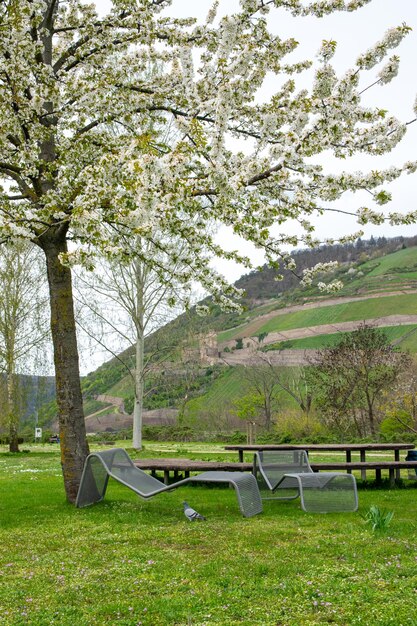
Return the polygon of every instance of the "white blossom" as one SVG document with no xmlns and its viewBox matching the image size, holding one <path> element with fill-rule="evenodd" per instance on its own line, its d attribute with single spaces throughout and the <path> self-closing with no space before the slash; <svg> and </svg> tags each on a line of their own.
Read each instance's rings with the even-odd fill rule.
<svg viewBox="0 0 417 626">
<path fill-rule="evenodd" d="M 400 59 L 399 57 L 395 55 L 389 59 L 389 62 L 382 68 L 378 74 L 378 77 L 381 84 L 386 84 L 392 81 L 391 80 L 397 76 L 399 67 Z"/>
<path fill-rule="evenodd" d="M 175 2 L 118 2 L 110 14 L 99 18 L 93 5 L 76 0 L 57 1 L 50 22 L 44 18 L 53 0 L 19 0 L 1 5 L 0 56 L 0 175 L 1 179 L 0 230 L 3 238 L 23 237 L 36 241 L 61 226 L 78 247 L 62 257 L 66 264 L 79 262 L 92 266 L 97 249 L 121 261 L 127 252 L 122 243 L 128 235 L 143 237 L 159 254 L 146 260 L 164 281 L 178 258 L 178 241 L 182 241 L 184 265 L 178 278 L 186 286 L 198 281 L 222 307 L 237 307 L 232 301 L 240 293 L 211 267 L 213 256 L 237 261 L 249 269 L 252 265 L 247 255 L 221 247 L 214 239 L 219 224 L 265 251 L 266 260 L 296 272 L 294 259 L 285 251 L 290 246 L 318 246 L 323 242 L 315 234 L 315 215 L 334 215 L 346 192 L 368 191 L 370 206 L 357 211 L 358 223 L 412 223 L 417 217 L 412 209 L 404 214 L 389 210 L 391 201 L 390 181 L 417 171 L 417 163 L 410 161 L 401 166 L 364 172 L 345 171 L 334 174 L 321 163 L 323 153 L 342 160 L 355 154 L 382 155 L 392 150 L 407 132 L 407 124 L 381 108 L 362 105 L 360 86 L 363 74 L 381 62 L 376 83 L 383 85 L 397 76 L 399 56 L 389 56 L 410 30 L 405 24 L 392 29 L 358 59 L 357 66 L 339 76 L 330 63 L 337 45 L 333 40 L 322 42 L 313 88 L 297 91 L 295 75 L 311 66 L 311 59 L 292 62 L 290 56 L 299 44 L 294 38 L 281 38 L 269 30 L 268 17 L 277 9 L 298 16 L 320 16 L 362 8 L 369 0 L 242 0 L 234 14 L 221 14 L 215 1 L 204 21 L 175 17 Z M 258 97 L 268 76 L 275 77 L 278 90 L 263 102 Z M 327 269 L 321 265 L 302 274 L 305 285 Z M 286 224 L 292 220 L 301 225 L 302 235 L 288 235 Z M 352 233 L 330 241 L 351 242 L 359 233 Z M 52 55 L 45 49 L 46 41 L 52 41 Z"/>
</svg>

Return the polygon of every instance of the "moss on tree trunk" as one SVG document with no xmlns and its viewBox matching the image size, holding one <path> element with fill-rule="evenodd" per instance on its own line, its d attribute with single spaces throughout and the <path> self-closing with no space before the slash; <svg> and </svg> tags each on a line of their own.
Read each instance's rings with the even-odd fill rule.
<svg viewBox="0 0 417 626">
<path fill-rule="evenodd" d="M 60 263 L 59 255 L 67 252 L 66 229 L 50 230 L 39 238 L 39 243 L 45 254 L 47 267 L 51 312 L 51 328 L 53 341 L 56 385 L 56 395 L 58 410 L 62 468 L 66 494 L 68 502 L 75 502 L 85 458 L 89 452 L 86 434 L 80 380 L 77 342 L 73 302 L 71 270 Z"/>
</svg>

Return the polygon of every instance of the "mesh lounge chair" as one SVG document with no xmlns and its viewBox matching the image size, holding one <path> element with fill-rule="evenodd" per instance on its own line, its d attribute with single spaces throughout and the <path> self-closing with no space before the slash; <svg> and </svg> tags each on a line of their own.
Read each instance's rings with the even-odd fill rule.
<svg viewBox="0 0 417 626">
<path fill-rule="evenodd" d="M 309 464 L 307 453 L 302 450 L 280 450 L 278 451 L 258 451 L 255 455 L 255 461 L 268 488 L 275 494 L 278 490 L 287 491 L 285 496 L 266 497 L 262 499 L 292 499 L 300 496 L 302 509 L 307 512 L 341 512 L 356 511 L 358 507 L 356 481 L 353 475 L 345 473 L 336 473 L 330 472 L 314 473 Z"/>
<path fill-rule="evenodd" d="M 234 487 L 242 514 L 246 517 L 250 517 L 262 511 L 262 503 L 256 479 L 252 474 L 240 472 L 209 471 L 185 479 L 168 486 L 164 485 L 158 480 L 136 467 L 124 449 L 116 448 L 90 454 L 86 459 L 76 500 L 76 507 L 84 507 L 102 500 L 105 494 L 109 476 L 132 490 L 138 495 L 145 499 L 152 497 L 165 491 L 173 489 L 191 482 L 228 483 Z"/>
</svg>

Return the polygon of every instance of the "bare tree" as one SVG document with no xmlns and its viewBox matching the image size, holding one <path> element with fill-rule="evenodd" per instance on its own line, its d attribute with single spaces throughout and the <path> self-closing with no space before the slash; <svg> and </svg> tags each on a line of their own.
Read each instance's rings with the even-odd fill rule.
<svg viewBox="0 0 417 626">
<path fill-rule="evenodd" d="M 399 377 L 411 365 L 411 359 L 408 354 L 399 351 L 391 345 L 386 335 L 380 330 L 364 323 L 355 331 L 343 334 L 336 346 L 319 351 L 312 374 L 317 391 L 317 403 L 324 417 L 331 426 L 335 427 L 341 432 L 355 431 L 358 436 L 370 435 L 375 436 L 377 432 L 378 410 L 384 392 L 392 387 Z"/>
<path fill-rule="evenodd" d="M 85 320 L 79 319 L 80 326 L 117 358 L 123 362 L 132 380 L 134 388 L 133 431 L 133 448 L 140 450 L 142 446 L 142 430 L 145 377 L 156 362 L 160 363 L 169 357 L 170 352 L 165 344 L 162 348 L 158 342 L 154 342 L 153 349 L 145 355 L 145 338 L 151 333 L 177 315 L 184 300 L 188 302 L 190 297 L 189 290 L 174 280 L 162 282 L 159 275 L 148 266 L 142 259 L 151 254 L 155 257 L 156 252 L 151 250 L 151 245 L 136 237 L 134 248 L 140 253 L 126 262 L 107 262 L 103 259 L 98 270 L 93 274 L 79 274 L 77 282 L 77 299 L 91 314 L 94 331 L 89 331 Z M 115 343 L 120 346 L 134 348 L 135 356 L 133 369 L 116 348 L 110 346 Z M 181 254 L 179 245 L 177 268 L 173 268 L 174 272 L 180 273 Z M 131 248 L 133 243 L 125 242 Z"/>
<path fill-rule="evenodd" d="M 41 264 L 40 252 L 30 243 L 22 241 L 11 245 L 0 246 L 0 281 L 2 293 L 0 300 L 0 367 L 4 376 L 4 400 L 3 404 L 9 436 L 9 448 L 11 452 L 18 452 L 18 432 L 20 405 L 19 399 L 20 393 L 19 374 L 29 373 L 30 366 L 39 350 L 45 350 L 45 343 L 49 337 L 48 327 L 50 318 L 45 313 L 47 305 L 46 276 Z"/>
<path fill-rule="evenodd" d="M 305 414 L 308 417 L 312 407 L 313 395 L 313 387 L 310 383 L 307 368 L 302 367 L 290 369 L 273 365 L 268 353 L 262 351 L 262 344 L 265 337 L 261 335 L 258 338 L 258 344 L 255 344 L 254 350 L 254 354 L 251 365 L 246 371 L 246 377 L 258 394 L 259 399 L 261 401 L 265 418 L 265 425 L 268 430 L 269 428 L 267 424 L 272 415 L 272 410 L 277 403 L 278 399 L 278 394 L 282 392 L 289 395 Z"/>
<path fill-rule="evenodd" d="M 282 391 L 282 387 L 276 374 L 275 368 L 269 364 L 265 363 L 265 365 L 249 365 L 244 368 L 244 376 L 248 384 L 251 394 L 246 398 L 251 398 L 254 403 L 259 409 L 262 415 L 263 427 L 269 432 L 273 423 L 273 417 L 278 407 L 279 395 Z"/>
</svg>

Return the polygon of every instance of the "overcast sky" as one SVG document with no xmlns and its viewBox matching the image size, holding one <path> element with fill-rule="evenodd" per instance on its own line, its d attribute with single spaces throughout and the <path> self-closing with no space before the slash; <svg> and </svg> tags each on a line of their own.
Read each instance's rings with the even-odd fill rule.
<svg viewBox="0 0 417 626">
<path fill-rule="evenodd" d="M 417 0 L 374 0 L 369 5 L 353 13 L 337 13 L 321 19 L 313 18 L 292 18 L 285 10 L 272 10 L 268 18 L 271 30 L 282 38 L 293 37 L 301 43 L 291 59 L 314 59 L 323 39 L 334 39 L 339 43 L 333 63 L 337 72 L 341 73 L 353 66 L 358 55 L 380 40 L 387 29 L 405 22 L 414 29 L 392 54 L 398 54 L 402 60 L 398 77 L 388 85 L 371 89 L 364 94 L 364 104 L 386 109 L 404 122 L 414 119 L 413 107 L 417 90 L 415 78 L 417 54 Z M 389 154 L 379 157 L 362 155 L 343 162 L 336 161 L 329 155 L 321 156 L 320 161 L 328 171 L 340 171 L 344 169 L 366 171 L 392 165 L 400 165 L 406 161 L 417 159 L 417 123 L 409 125 L 407 134 L 399 146 Z M 394 200 L 384 208 L 388 211 L 405 211 L 416 210 L 415 190 L 417 186 L 417 173 L 394 182 L 390 187 Z M 335 213 L 316 220 L 317 236 L 321 238 L 341 236 L 360 229 L 353 219 Z M 212 4 L 211 0 L 174 0 L 167 13 L 180 17 L 193 16 L 203 20 Z M 252 257 L 255 263 L 261 264 L 263 260 L 262 254 L 247 243 L 239 241 L 225 228 L 219 232 L 218 240 L 226 247 L 237 247 Z M 410 236 L 417 233 L 417 225 L 406 227 L 385 226 L 365 226 L 365 237 L 384 235 L 388 237 L 399 235 Z M 363 206 L 371 206 L 369 193 L 346 194 L 339 206 L 351 210 Z M 216 267 L 231 281 L 235 281 L 245 270 L 233 263 L 224 261 L 216 263 Z M 96 353 L 93 358 L 83 354 L 83 373 L 92 369 L 108 356 Z M 265 99 L 279 87 L 276 79 L 267 83 L 260 94 L 260 99 Z M 222 13 L 234 11 L 238 5 L 237 0 L 221 0 Z M 300 87 L 309 87 L 312 81 L 313 69 L 300 77 Z M 100 13 L 106 12 L 110 6 L 109 0 L 95 0 Z M 288 224 L 285 232 L 297 232 L 296 225 Z M 379 71 L 378 66 L 373 74 L 369 73 L 370 78 Z"/>
<path fill-rule="evenodd" d="M 367 6 L 353 13 L 340 12 L 324 18 L 294 18 L 283 10 L 272 10 L 268 18 L 272 31 L 284 38 L 293 36 L 300 44 L 293 57 L 297 59 L 314 59 L 322 40 L 335 39 L 338 44 L 333 63 L 338 74 L 353 66 L 358 55 L 382 38 L 387 29 L 405 22 L 414 29 L 396 50 L 390 54 L 399 54 L 401 61 L 400 70 L 396 79 L 386 86 L 376 86 L 364 93 L 363 104 L 386 109 L 403 121 L 414 120 L 413 106 L 416 98 L 417 86 L 415 79 L 417 54 L 417 0 L 374 0 Z M 417 160 L 417 123 L 409 125 L 407 134 L 401 143 L 394 151 L 381 157 L 361 155 L 345 161 L 335 160 L 330 154 L 320 155 L 320 161 L 329 172 L 342 170 L 363 171 L 403 164 L 407 160 Z M 329 214 L 315 220 L 318 238 L 335 237 L 363 229 L 366 237 L 384 235 L 388 237 L 399 235 L 412 235 L 417 233 L 417 225 L 392 227 L 388 225 L 359 227 L 353 218 L 337 214 Z M 404 176 L 390 186 L 393 196 L 392 202 L 384 207 L 386 211 L 408 211 L 416 209 L 417 174 Z M 337 205 L 341 208 L 353 210 L 361 206 L 372 206 L 368 192 L 345 194 Z M 243 271 L 234 264 L 223 262 L 219 266 L 229 279 L 236 280 Z M 312 83 L 313 69 L 299 77 L 300 86 L 309 87 Z M 262 253 L 245 244 L 244 248 L 260 264 L 263 259 Z M 173 0 L 185 16 L 190 3 L 185 0 Z M 231 245 L 231 233 L 222 231 L 219 237 L 226 247 Z M 210 2 L 199 0 L 198 9 L 204 15 Z M 271 81 L 262 92 L 266 98 L 273 90 L 274 86 Z M 297 233 L 299 229 L 296 225 L 288 223 L 285 231 Z M 371 78 L 380 70 L 378 66 L 374 71 L 367 73 L 369 80 L 364 86 L 373 82 Z M 229 7 L 235 6 L 234 0 L 229 0 L 222 5 Z"/>
<path fill-rule="evenodd" d="M 268 16 L 271 31 L 283 38 L 294 37 L 300 44 L 296 52 L 288 60 L 314 59 L 322 40 L 334 39 L 339 43 L 333 63 L 339 74 L 353 66 L 358 55 L 381 39 L 387 29 L 405 22 L 414 29 L 392 54 L 398 54 L 402 60 L 398 77 L 385 87 L 376 86 L 365 93 L 363 99 L 364 104 L 386 109 L 403 121 L 409 121 L 414 118 L 413 110 L 417 89 L 415 80 L 417 53 L 417 0 L 373 0 L 369 5 L 355 12 L 338 12 L 323 18 L 294 18 L 284 9 L 273 9 Z M 320 156 L 320 161 L 329 172 L 347 169 L 351 171 L 367 171 L 392 165 L 401 165 L 404 161 L 417 159 L 417 123 L 409 126 L 406 136 L 398 147 L 389 154 L 379 157 L 361 155 L 346 161 L 336 161 L 329 154 Z M 384 207 L 386 211 L 408 211 L 416 209 L 415 190 L 417 183 L 417 174 L 403 177 L 390 186 L 394 200 Z M 333 214 L 316 219 L 317 236 L 321 238 L 341 236 L 359 230 L 354 218 Z M 167 13 L 180 17 L 193 16 L 203 21 L 212 3 L 211 0 L 174 0 Z M 258 263 L 262 263 L 263 255 L 249 244 L 241 242 L 225 229 L 219 232 L 218 240 L 226 247 L 230 246 L 242 249 Z M 368 226 L 364 228 L 365 237 L 384 235 L 388 237 L 399 235 L 411 235 L 417 233 L 417 226 L 395 227 L 386 226 Z M 338 206 L 350 210 L 363 206 L 372 207 L 369 194 L 361 192 L 354 194 L 346 194 Z M 229 280 L 235 281 L 244 270 L 233 263 L 223 262 L 215 264 Z M 259 94 L 260 99 L 265 99 L 278 88 L 276 79 L 268 81 Z M 237 0 L 220 0 L 221 13 L 232 13 L 238 6 Z M 309 87 L 312 81 L 313 69 L 298 78 L 300 87 Z M 111 4 L 107 0 L 96 0 L 100 12 L 106 11 Z M 285 232 L 299 232 L 296 225 L 288 223 Z M 378 70 L 378 66 L 374 71 L 367 74 L 371 80 Z"/>
</svg>

